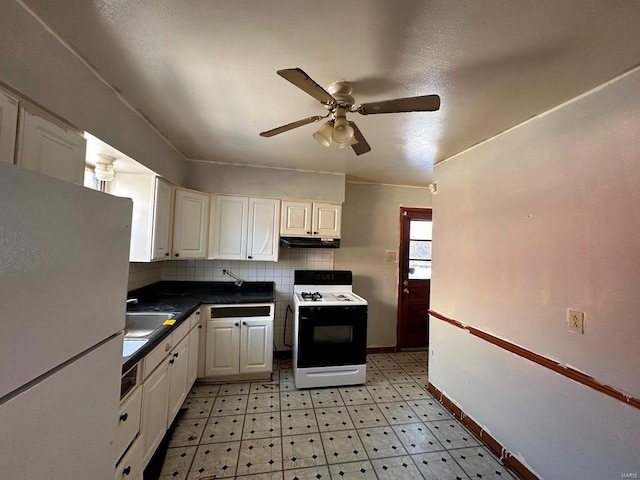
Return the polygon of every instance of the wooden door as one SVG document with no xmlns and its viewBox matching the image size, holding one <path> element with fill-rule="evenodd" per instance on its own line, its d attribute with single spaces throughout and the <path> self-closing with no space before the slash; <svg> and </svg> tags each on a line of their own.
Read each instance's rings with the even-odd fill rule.
<svg viewBox="0 0 640 480">
<path fill-rule="evenodd" d="M 431 209 L 419 208 L 400 208 L 400 224 L 399 281 L 398 289 L 399 293 L 397 340 L 397 348 L 424 348 L 428 346 L 428 317 L 431 271 L 432 216 Z"/>
</svg>

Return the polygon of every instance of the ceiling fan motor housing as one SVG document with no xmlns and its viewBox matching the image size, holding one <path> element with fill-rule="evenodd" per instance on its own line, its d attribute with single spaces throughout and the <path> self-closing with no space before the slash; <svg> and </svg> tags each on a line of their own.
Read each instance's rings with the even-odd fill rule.
<svg viewBox="0 0 640 480">
<path fill-rule="evenodd" d="M 334 97 L 339 104 L 345 104 L 350 106 L 354 105 L 355 101 L 351 95 L 352 91 L 352 85 L 348 82 L 334 82 L 329 85 L 328 92 Z"/>
</svg>

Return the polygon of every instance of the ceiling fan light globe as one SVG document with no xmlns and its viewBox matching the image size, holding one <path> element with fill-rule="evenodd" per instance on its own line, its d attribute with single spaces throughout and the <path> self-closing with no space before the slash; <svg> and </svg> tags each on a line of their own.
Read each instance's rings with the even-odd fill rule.
<svg viewBox="0 0 640 480">
<path fill-rule="evenodd" d="M 354 130 L 349 124 L 345 117 L 340 117 L 336 119 L 334 128 L 331 136 L 334 142 L 342 144 L 343 143 L 347 143 L 353 138 L 354 134 Z"/>
<path fill-rule="evenodd" d="M 315 140 L 322 145 L 326 147 L 330 147 L 332 140 L 332 136 L 333 126 L 327 122 L 321 126 L 319 130 L 312 135 Z"/>
</svg>

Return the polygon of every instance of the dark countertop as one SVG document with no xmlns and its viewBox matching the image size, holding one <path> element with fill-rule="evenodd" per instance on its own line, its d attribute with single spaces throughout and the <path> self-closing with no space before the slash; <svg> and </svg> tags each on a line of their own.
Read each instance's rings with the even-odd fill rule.
<svg viewBox="0 0 640 480">
<path fill-rule="evenodd" d="M 128 304 L 127 312 L 160 312 L 173 313 L 176 320 L 174 325 L 161 327 L 152 334 L 146 344 L 129 357 L 124 357 L 122 369 L 123 373 L 127 371 L 143 358 L 198 308 L 203 304 L 234 304 L 275 303 L 274 282 L 245 282 L 239 287 L 233 282 L 163 281 L 129 292 L 128 298 L 138 298 L 138 304 Z"/>
</svg>

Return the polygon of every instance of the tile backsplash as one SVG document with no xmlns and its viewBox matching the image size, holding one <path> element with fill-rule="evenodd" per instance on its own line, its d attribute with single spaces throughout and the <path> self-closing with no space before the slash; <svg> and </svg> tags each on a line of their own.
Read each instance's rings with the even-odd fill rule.
<svg viewBox="0 0 640 480">
<path fill-rule="evenodd" d="M 128 286 L 127 290 L 130 291 L 162 280 L 162 262 L 155 262 L 151 263 L 129 263 L 129 269 Z"/>
<path fill-rule="evenodd" d="M 154 281 L 164 280 L 179 281 L 234 281 L 229 276 L 223 275 L 222 270 L 227 269 L 237 276 L 246 281 L 275 281 L 276 305 L 274 323 L 274 340 L 277 350 L 290 350 L 284 343 L 284 326 L 286 311 L 288 305 L 294 306 L 293 293 L 294 271 L 307 269 L 334 270 L 334 249 L 280 249 L 278 262 L 268 262 L 217 260 L 174 260 L 161 262 L 161 277 Z M 287 323 L 286 342 L 291 344 L 292 340 L 293 313 L 289 312 Z M 154 269 L 135 271 L 136 279 L 157 274 Z M 155 264 L 130 264 L 134 265 L 157 265 Z M 132 281 L 130 273 L 130 286 Z"/>
</svg>

